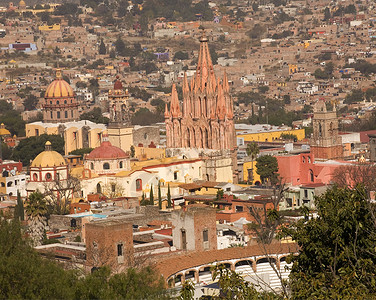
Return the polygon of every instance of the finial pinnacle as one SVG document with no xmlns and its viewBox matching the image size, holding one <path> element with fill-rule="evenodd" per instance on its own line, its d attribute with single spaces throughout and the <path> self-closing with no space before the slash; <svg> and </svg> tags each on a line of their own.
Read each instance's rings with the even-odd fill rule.
<svg viewBox="0 0 376 300">
<path fill-rule="evenodd" d="M 62 70 L 59 68 L 57 68 L 56 71 L 56 75 L 55 75 L 57 79 L 61 79 L 62 77 Z"/>
<path fill-rule="evenodd" d="M 208 39 L 206 35 L 205 29 L 202 29 L 202 34 L 200 40 L 200 42 L 208 42 Z"/>
</svg>

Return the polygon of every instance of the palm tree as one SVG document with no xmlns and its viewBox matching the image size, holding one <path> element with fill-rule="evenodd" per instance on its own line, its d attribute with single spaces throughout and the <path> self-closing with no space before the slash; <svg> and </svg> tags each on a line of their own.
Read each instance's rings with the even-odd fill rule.
<svg viewBox="0 0 376 300">
<path fill-rule="evenodd" d="M 248 174 L 248 180 L 250 184 L 253 184 L 253 177 L 254 161 L 257 157 L 260 151 L 257 143 L 256 142 L 252 142 L 248 144 L 246 150 L 248 156 L 250 156 L 252 164 L 251 175 L 250 177 Z"/>
<path fill-rule="evenodd" d="M 28 216 L 28 229 L 29 233 L 33 240 L 35 245 L 40 245 L 44 235 L 47 224 L 47 218 L 46 216 L 48 211 L 47 202 L 43 194 L 37 190 L 34 193 L 30 194 L 26 202 L 27 206 L 25 208 L 26 215 Z"/>
</svg>

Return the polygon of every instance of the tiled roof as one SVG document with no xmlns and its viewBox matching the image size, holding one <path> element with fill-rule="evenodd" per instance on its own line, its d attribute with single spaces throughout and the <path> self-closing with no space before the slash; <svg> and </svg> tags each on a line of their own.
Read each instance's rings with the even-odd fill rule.
<svg viewBox="0 0 376 300">
<path fill-rule="evenodd" d="M 210 264 L 216 261 L 224 261 L 232 259 L 245 258 L 247 257 L 277 254 L 294 253 L 298 251 L 298 247 L 296 243 L 276 243 L 264 246 L 259 244 L 245 247 L 237 247 L 218 250 L 198 252 L 189 252 L 175 257 L 159 260 L 156 265 L 157 270 L 167 279 L 170 276 L 180 271 L 194 267 L 203 265 Z"/>
</svg>

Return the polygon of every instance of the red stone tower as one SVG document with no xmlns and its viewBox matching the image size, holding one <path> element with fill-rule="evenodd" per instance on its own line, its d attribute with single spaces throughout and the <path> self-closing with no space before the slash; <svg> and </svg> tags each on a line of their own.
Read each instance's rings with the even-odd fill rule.
<svg viewBox="0 0 376 300">
<path fill-rule="evenodd" d="M 195 76 L 189 84 L 186 75 L 184 76 L 183 89 L 183 104 L 181 109 L 175 85 L 173 85 L 172 90 L 170 110 L 166 106 L 165 115 L 167 146 L 169 148 L 193 148 L 221 150 L 232 150 L 236 149 L 236 140 L 233 116 L 233 103 L 229 91 L 228 79 L 225 73 L 222 81 L 216 79 L 209 50 L 207 37 L 204 32 L 200 40 L 200 49 L 197 68 Z"/>
<path fill-rule="evenodd" d="M 335 106 L 333 111 L 327 111 L 325 102 L 320 100 L 314 105 L 313 130 L 313 135 L 310 141 L 311 152 L 315 158 L 328 159 L 334 159 L 343 157 L 343 151 L 342 142 L 340 137 L 338 133 L 338 119 L 336 113 Z"/>
</svg>

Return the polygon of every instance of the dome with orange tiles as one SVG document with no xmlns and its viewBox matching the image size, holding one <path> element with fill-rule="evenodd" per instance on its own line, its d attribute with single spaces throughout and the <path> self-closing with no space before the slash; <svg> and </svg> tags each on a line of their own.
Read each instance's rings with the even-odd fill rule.
<svg viewBox="0 0 376 300">
<path fill-rule="evenodd" d="M 100 146 L 91 151 L 86 157 L 86 160 L 93 160 L 114 159 L 119 159 L 128 158 L 129 156 L 126 152 L 119 148 L 115 146 L 114 146 L 109 142 L 107 137 L 104 137 L 104 139 Z"/>
<path fill-rule="evenodd" d="M 72 88 L 62 77 L 62 73 L 60 69 L 56 69 L 56 77 L 54 81 L 50 83 L 45 93 L 45 98 L 58 98 L 75 97 L 75 94 Z"/>
</svg>

